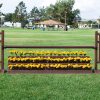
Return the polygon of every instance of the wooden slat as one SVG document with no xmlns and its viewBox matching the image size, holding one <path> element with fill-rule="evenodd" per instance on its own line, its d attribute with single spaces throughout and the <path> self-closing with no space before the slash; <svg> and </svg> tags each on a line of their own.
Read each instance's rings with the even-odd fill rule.
<svg viewBox="0 0 100 100">
<path fill-rule="evenodd" d="M 98 38 L 98 32 L 96 30 L 95 35 L 95 47 L 96 47 L 94 51 L 95 56 L 94 61 L 95 59 L 94 63 L 95 69 L 96 71 L 98 67 L 97 65 L 98 55 L 98 45 L 97 47 L 98 42 L 97 44 Z"/>
<path fill-rule="evenodd" d="M 55 48 L 59 49 L 62 48 L 60 49 L 65 48 L 78 49 L 83 49 L 81 48 L 88 49 L 95 49 L 97 47 L 93 46 L 4 46 L 4 48 L 37 48 L 42 49 L 49 48 L 50 49 Z"/>
<path fill-rule="evenodd" d="M 99 55 L 98 53 L 99 64 L 100 62 L 100 33 L 99 35 L 99 41 L 98 45 L 99 43 L 98 51 Z"/>
<path fill-rule="evenodd" d="M 13 73 L 11 74 L 20 73 L 27 73 L 40 74 L 89 74 L 93 73 L 92 70 L 8 70 L 8 73 Z"/>
</svg>

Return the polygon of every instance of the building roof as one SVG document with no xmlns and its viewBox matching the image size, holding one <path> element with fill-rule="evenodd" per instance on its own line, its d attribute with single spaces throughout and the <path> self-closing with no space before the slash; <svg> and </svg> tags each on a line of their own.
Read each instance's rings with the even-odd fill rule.
<svg viewBox="0 0 100 100">
<path fill-rule="evenodd" d="M 39 24 L 46 25 L 63 25 L 65 24 L 58 21 L 52 20 L 44 20 L 46 21 L 39 22 Z"/>
</svg>

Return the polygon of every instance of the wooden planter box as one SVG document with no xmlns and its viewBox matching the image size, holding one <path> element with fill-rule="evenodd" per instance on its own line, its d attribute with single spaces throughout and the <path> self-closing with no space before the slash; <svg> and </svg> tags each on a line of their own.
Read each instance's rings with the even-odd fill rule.
<svg viewBox="0 0 100 100">
<path fill-rule="evenodd" d="M 78 65 L 82 64 L 80 65 L 84 64 L 82 65 L 86 64 L 90 64 L 90 61 L 84 62 L 86 61 L 82 62 L 84 61 L 80 62 L 78 59 L 76 62 L 72 60 L 68 61 L 61 61 L 63 62 L 59 61 L 60 62 L 56 61 L 44 60 L 37 60 L 35 61 L 31 60 L 27 60 L 25 61 L 8 61 L 8 65 L 23 64 L 50 64 L 48 65 L 53 64 L 63 64 L 67 66 L 69 64 L 78 64 Z M 9 71 L 14 70 L 26 70 L 24 71 L 29 70 L 27 71 L 36 70 L 42 70 L 40 71 L 47 70 L 52 70 L 50 71 L 56 70 L 60 70 L 58 71 L 63 70 L 91 70 L 91 68 L 87 68 L 87 67 L 83 69 L 81 66 L 79 69 L 77 65 L 77 68 L 68 67 L 66 68 L 57 68 L 51 67 L 47 68 L 43 67 L 45 68 L 35 68 L 37 67 L 32 68 L 28 67 L 30 68 L 20 67 L 21 68 L 18 67 L 10 69 L 12 70 L 8 69 Z M 76 56 L 49 56 L 49 57 L 53 59 L 58 58 L 64 58 L 73 57 L 73 58 Z M 11 57 L 21 58 L 35 58 L 40 56 L 31 56 L 32 57 L 28 56 L 22 57 L 17 56 L 13 56 Z M 81 58 L 90 57 L 88 56 L 80 56 L 82 57 L 78 56 Z M 48 56 L 41 56 L 43 58 L 48 58 Z M 8 56 L 10 57 L 12 56 Z"/>
<path fill-rule="evenodd" d="M 90 63 L 90 61 L 82 61 L 78 60 L 76 61 L 72 60 L 68 61 L 69 60 L 63 61 L 58 61 L 60 62 L 56 61 L 44 60 L 46 59 L 42 60 L 34 60 L 36 61 L 31 60 L 21 61 L 15 61 L 17 62 L 13 61 L 9 61 L 7 62 L 14 63 Z M 70 58 L 67 56 L 49 56 L 49 57 L 53 59 L 58 58 Z M 16 56 L 16 58 L 36 58 L 38 56 L 34 56 L 30 57 L 31 56 L 22 57 Z M 44 58 L 48 58 L 48 56 L 42 56 Z M 75 56 L 70 56 L 71 58 L 75 58 Z M 90 56 L 86 56 L 84 57 L 79 57 L 82 58 L 88 57 Z M 10 55 L 8 58 L 11 57 Z"/>
</svg>

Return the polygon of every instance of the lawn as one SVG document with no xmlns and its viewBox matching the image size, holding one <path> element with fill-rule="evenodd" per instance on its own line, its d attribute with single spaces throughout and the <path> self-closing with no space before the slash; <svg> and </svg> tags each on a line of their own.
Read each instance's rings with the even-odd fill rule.
<svg viewBox="0 0 100 100">
<path fill-rule="evenodd" d="M 16 45 L 14 44 L 19 45 L 94 45 L 94 36 L 95 30 L 71 30 L 67 32 L 61 31 L 36 31 L 24 29 L 25 30 L 19 29 L 5 29 L 5 45 Z"/>
<path fill-rule="evenodd" d="M 0 74 L 0 100 L 99 100 L 100 96 L 100 90 L 99 92 L 100 84 L 99 86 L 100 81 L 100 79 L 99 81 L 100 75 L 98 74 L 86 74 L 88 75 L 82 74 L 77 75 L 75 74 Z M 62 45 L 66 46 L 67 45 L 94 45 L 95 42 L 94 39 L 95 30 L 69 30 L 68 32 L 60 31 L 46 31 L 36 30 L 20 29 L 4 28 L 5 31 L 5 45 L 50 45 L 48 46 Z M 5 65 L 7 69 L 7 62 L 8 50 L 10 49 L 6 49 L 5 52 Z M 93 50 L 86 50 L 92 58 L 93 58 Z M 1 31 L 3 28 L 2 29 L 0 29 Z"/>
</svg>

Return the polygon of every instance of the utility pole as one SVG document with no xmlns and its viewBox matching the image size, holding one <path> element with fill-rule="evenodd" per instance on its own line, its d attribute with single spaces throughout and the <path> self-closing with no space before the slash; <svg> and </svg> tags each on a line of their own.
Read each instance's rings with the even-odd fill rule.
<svg viewBox="0 0 100 100">
<path fill-rule="evenodd" d="M 4 20 L 5 16 L 2 15 L 2 13 L 0 13 L 0 26 L 2 27 Z"/>
<path fill-rule="evenodd" d="M 100 15 L 99 18 L 97 20 L 98 26 L 98 30 L 100 27 L 99 28 L 100 25 Z"/>
</svg>

